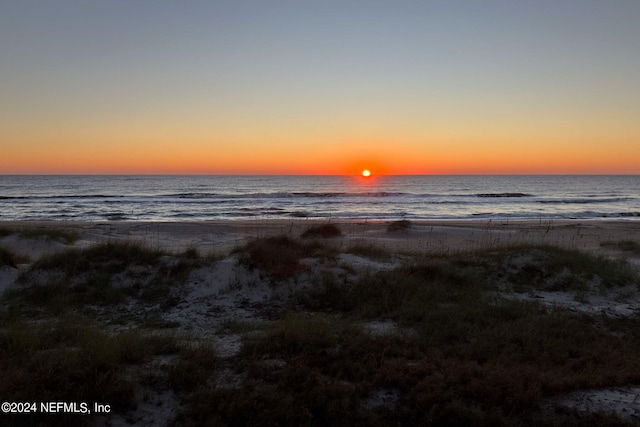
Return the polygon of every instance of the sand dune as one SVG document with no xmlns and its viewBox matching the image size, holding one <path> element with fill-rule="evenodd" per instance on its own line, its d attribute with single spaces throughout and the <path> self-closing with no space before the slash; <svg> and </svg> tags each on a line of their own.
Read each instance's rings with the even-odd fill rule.
<svg viewBox="0 0 640 427">
<path fill-rule="evenodd" d="M 330 257 L 310 256 L 300 260 L 299 273 L 283 278 L 246 264 L 242 254 L 255 239 L 285 235 L 297 242 L 306 241 L 299 236 L 311 227 L 326 225 L 328 221 L 288 220 L 284 221 L 228 221 L 165 223 L 116 222 L 93 223 L 71 222 L 0 222 L 0 245 L 16 254 L 17 268 L 7 265 L 0 267 L 0 291 L 28 287 L 61 274 L 54 266 L 33 272 L 31 267 L 38 259 L 70 249 L 97 247 L 106 242 L 140 242 L 147 248 L 160 249 L 172 255 L 163 255 L 153 266 L 134 265 L 112 275 L 110 280 L 126 287 L 134 280 L 144 287 L 147 280 L 170 280 L 170 286 L 161 298 L 126 297 L 122 303 L 106 305 L 84 303 L 83 310 L 114 333 L 151 324 L 171 325 L 174 332 L 212 341 L 222 364 L 231 364 L 241 351 L 244 335 L 229 325 L 237 324 L 269 324 L 300 299 L 315 295 L 318 278 L 324 274 L 351 286 L 363 276 L 390 271 L 426 254 L 460 254 L 480 249 L 487 251 L 522 246 L 548 245 L 573 249 L 617 258 L 623 256 L 632 263 L 639 264 L 639 251 L 625 251 L 625 245 L 640 243 L 640 223 L 632 221 L 562 221 L 558 222 L 430 221 L 395 223 L 383 222 L 331 221 L 342 232 L 338 237 L 316 239 L 335 251 Z M 560 290 L 544 285 L 542 289 L 513 290 L 519 285 L 497 274 L 493 279 L 499 284 L 494 291 L 501 299 L 540 303 L 573 313 L 617 319 L 635 317 L 640 300 L 637 284 L 603 289 L 594 278 L 581 290 Z M 584 411 L 612 410 L 625 420 L 640 416 L 640 406 L 632 398 L 638 387 L 581 390 L 541 402 L 542 407 L 551 410 L 559 405 Z M 143 425 L 157 425 L 184 408 L 179 396 L 172 389 L 145 390 L 146 397 L 138 402 L 136 411 L 111 415 L 108 425 L 125 425 L 132 420 Z M 193 248 L 199 254 L 214 254 L 215 258 L 196 265 L 181 284 L 172 276 L 160 277 L 181 262 L 180 253 Z M 401 328 L 390 318 L 380 318 L 362 323 L 362 328 L 373 336 L 412 336 L 413 330 Z M 363 400 L 363 408 L 393 407 L 398 401 L 398 391 L 382 389 Z M 505 273 L 517 278 L 521 264 L 533 270 L 547 268 L 538 261 L 520 259 L 520 255 L 506 258 Z M 239 380 L 229 367 L 220 372 L 226 376 L 224 387 L 232 387 Z M 71 287 L 83 283 L 92 274 L 83 272 L 67 279 Z M 544 277 L 548 283 L 561 279 L 566 272 L 560 271 Z M 283 360 L 270 360 L 278 368 L 285 366 Z M 17 283 L 21 273 L 26 273 L 26 283 Z M 170 362 L 161 359 L 159 367 Z"/>
</svg>

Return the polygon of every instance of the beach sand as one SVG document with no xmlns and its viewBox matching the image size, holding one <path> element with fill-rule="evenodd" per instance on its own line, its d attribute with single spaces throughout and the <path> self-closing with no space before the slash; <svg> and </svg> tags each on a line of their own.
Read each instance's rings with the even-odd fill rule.
<svg viewBox="0 0 640 427">
<path fill-rule="evenodd" d="M 271 314 L 285 305 L 293 282 L 284 280 L 284 285 L 274 285 L 273 278 L 266 278 L 259 271 L 244 268 L 234 249 L 242 248 L 255 239 L 283 235 L 297 240 L 309 228 L 329 223 L 339 228 L 342 234 L 338 237 L 317 239 L 338 250 L 339 256 L 331 262 L 308 259 L 302 262 L 310 271 L 295 279 L 296 286 L 303 286 L 306 280 L 312 280 L 314 270 L 338 271 L 335 276 L 369 274 L 396 268 L 409 257 L 433 254 L 454 253 L 522 246 L 551 245 L 614 257 L 623 256 L 632 264 L 640 265 L 640 253 L 623 253 L 619 242 L 640 242 L 640 221 L 414 221 L 405 223 L 378 221 L 337 221 L 293 219 L 289 220 L 265 220 L 186 222 L 0 222 L 0 230 L 10 230 L 0 235 L 0 245 L 14 252 L 20 261 L 17 268 L 5 266 L 0 269 L 0 292 L 18 286 L 17 279 L 29 266 L 42 257 L 71 248 L 87 248 L 106 242 L 139 242 L 150 248 L 157 248 L 176 254 L 195 248 L 199 254 L 214 255 L 216 262 L 193 273 L 187 283 L 172 297 L 175 301 L 171 306 L 160 311 L 140 303 L 111 307 L 107 310 L 92 308 L 98 321 L 110 322 L 113 318 L 132 319 L 148 319 L 150 311 L 163 321 L 178 325 L 176 332 L 191 334 L 214 341 L 220 358 L 230 360 L 240 352 L 243 334 L 227 331 L 228 322 L 260 322 L 270 319 Z M 606 294 L 595 292 L 584 302 L 569 292 L 539 292 L 518 294 L 517 298 L 532 300 L 591 315 L 620 317 L 636 315 L 640 297 L 635 291 L 621 299 L 622 290 Z M 590 391 L 549 402 L 550 408 L 559 404 L 588 411 L 603 409 L 615 411 L 622 416 L 640 417 L 640 402 L 633 403 L 637 388 L 618 388 L 612 394 L 611 389 Z M 141 425 L 154 425 L 176 414 L 179 399 L 172 391 L 164 389 L 157 392 L 148 391 L 144 401 L 139 402 L 137 410 L 124 416 L 115 414 L 109 420 L 109 425 L 126 425 L 131 419 Z M 392 334 L 396 325 L 387 319 L 380 319 L 365 325 L 372 333 Z M 78 237 L 73 242 L 47 237 L 46 230 L 62 230 L 74 233 Z M 363 250 L 352 252 L 353 248 L 366 248 L 387 253 L 383 259 L 362 255 Z M 121 328 L 136 327 L 135 322 Z"/>
<path fill-rule="evenodd" d="M 546 244 L 568 248 L 592 251 L 608 251 L 607 242 L 640 241 L 640 221 L 602 220 L 580 221 L 576 220 L 544 221 L 412 221 L 408 228 L 397 231 L 388 231 L 389 221 L 292 220 L 264 220 L 189 222 L 104 222 L 32 221 L 0 222 L 0 229 L 61 229 L 78 233 L 80 238 L 76 246 L 84 247 L 107 241 L 137 241 L 155 247 L 178 252 L 192 247 L 204 253 L 225 254 L 253 239 L 281 235 L 297 238 L 308 228 L 328 223 L 337 226 L 342 232 L 342 236 L 331 239 L 331 243 L 343 248 L 355 245 L 368 245 L 393 251 L 417 253 L 423 252 L 464 251 L 492 247 L 527 244 Z M 66 246 L 51 240 L 23 239 L 13 236 L 0 241 L 30 259 L 36 259 L 45 254 L 62 249 Z"/>
</svg>

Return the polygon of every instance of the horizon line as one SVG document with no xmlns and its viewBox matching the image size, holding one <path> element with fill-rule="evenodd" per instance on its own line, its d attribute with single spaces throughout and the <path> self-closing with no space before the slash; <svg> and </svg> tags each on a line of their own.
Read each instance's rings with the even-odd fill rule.
<svg viewBox="0 0 640 427">
<path fill-rule="evenodd" d="M 343 174 L 293 173 L 164 173 L 160 172 L 148 173 L 130 172 L 132 173 L 69 173 L 61 172 L 49 173 L 45 172 L 29 173 L 4 173 L 0 172 L 0 176 L 267 176 L 282 177 L 289 176 L 293 177 L 297 176 L 340 177 L 362 177 L 359 173 Z M 387 176 L 494 176 L 639 176 L 640 172 L 636 173 L 612 173 L 602 172 L 588 173 L 582 172 L 578 173 L 566 172 L 544 173 L 537 173 L 532 173 L 429 173 L 389 174 L 373 174 L 365 179 Z"/>
</svg>

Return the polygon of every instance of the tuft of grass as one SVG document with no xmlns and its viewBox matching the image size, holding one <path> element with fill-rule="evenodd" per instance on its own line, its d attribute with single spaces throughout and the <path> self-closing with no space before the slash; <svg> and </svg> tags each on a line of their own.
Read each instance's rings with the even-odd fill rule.
<svg viewBox="0 0 640 427">
<path fill-rule="evenodd" d="M 600 246 L 606 247 L 610 247 L 626 252 L 630 252 L 634 254 L 640 254 L 640 243 L 635 241 L 629 240 L 623 240 L 619 241 L 611 242 L 613 241 L 602 242 Z"/>
<path fill-rule="evenodd" d="M 75 275 L 93 270 L 97 267 L 105 268 L 114 272 L 120 271 L 123 266 L 131 264 L 148 265 L 157 265 L 161 256 L 166 255 L 163 251 L 150 248 L 139 243 L 129 242 L 109 242 L 104 244 L 97 245 L 87 249 L 72 249 L 57 253 L 39 260 L 33 265 L 33 269 L 46 270 L 60 270 L 68 276 Z"/>
<path fill-rule="evenodd" d="M 140 379 L 129 368 L 150 362 L 157 355 L 176 353 L 179 348 L 174 338 L 165 336 L 144 335 L 136 330 L 113 335 L 109 335 L 83 320 L 63 319 L 50 324 L 32 325 L 13 323 L 0 330 L 0 393 L 5 400 L 20 401 L 108 402 L 114 412 L 124 412 L 136 406 L 136 390 L 141 388 Z M 28 418 L 33 425 L 85 425 L 90 416 L 56 414 L 55 419 L 47 414 L 35 413 Z M 26 419 L 24 413 L 13 416 L 7 415 L 1 420 L 9 425 L 21 425 Z"/>
<path fill-rule="evenodd" d="M 487 283 L 473 269 L 455 268 L 449 260 L 426 260 L 419 264 L 406 266 L 364 277 L 354 285 L 351 296 L 353 309 L 368 318 L 383 317 L 394 318 L 410 324 L 425 318 L 437 310 L 453 311 L 462 309 L 482 298 L 483 292 L 488 289 Z"/>
<path fill-rule="evenodd" d="M 582 291 L 595 284 L 600 284 L 607 288 L 629 285 L 637 282 L 637 275 L 633 268 L 624 260 L 611 258 L 579 251 L 549 246 L 533 246 L 531 247 L 504 248 L 479 256 L 489 263 L 484 265 L 493 273 L 498 272 L 507 280 L 526 289 L 537 289 L 553 291 Z"/>
<path fill-rule="evenodd" d="M 316 311 L 330 311 L 334 309 L 342 310 L 348 309 L 351 302 L 349 295 L 351 291 L 350 285 L 347 282 L 345 277 L 339 278 L 330 271 L 322 270 L 312 277 L 308 288 L 300 290 L 294 293 L 294 301 L 306 309 Z M 347 306 L 345 308 L 342 304 L 346 302 Z"/>
<path fill-rule="evenodd" d="M 313 238 L 331 238 L 338 237 L 342 235 L 342 233 L 339 227 L 333 224 L 322 224 L 324 225 L 314 226 L 309 228 L 301 234 L 302 239 Z"/>
<path fill-rule="evenodd" d="M 7 266 L 17 268 L 17 257 L 12 251 L 7 248 L 0 246 L 0 267 Z"/>
<path fill-rule="evenodd" d="M 168 372 L 168 381 L 171 388 L 177 391 L 188 392 L 192 392 L 198 388 L 206 386 L 214 375 L 219 363 L 215 347 L 209 342 L 203 341 L 193 344 L 186 344 L 181 347 L 178 361 L 170 366 Z"/>
<path fill-rule="evenodd" d="M 291 277 L 307 270 L 305 266 L 300 263 L 301 259 L 312 257 L 330 257 L 334 255 L 334 252 L 328 248 L 316 242 L 304 244 L 285 236 L 272 237 L 255 239 L 247 244 L 242 252 L 243 256 L 242 261 L 251 266 L 256 267 L 270 274 L 275 278 L 281 279 Z"/>
<path fill-rule="evenodd" d="M 185 251 L 184 251 L 181 256 L 187 259 L 194 260 L 196 260 L 200 258 L 200 254 L 197 248 L 192 246 L 186 248 Z"/>
<path fill-rule="evenodd" d="M 32 305 L 47 308 L 59 313 L 85 304 L 112 305 L 122 303 L 128 298 L 136 298 L 143 303 L 156 303 L 163 300 L 162 308 L 166 308 L 175 303 L 175 299 L 166 299 L 173 287 L 187 280 L 192 270 L 202 262 L 191 251 L 179 256 L 170 256 L 161 251 L 149 248 L 139 244 L 111 242 L 86 249 L 71 249 L 45 257 L 34 263 L 28 271 L 19 279 L 23 286 L 9 291 L 6 295 L 14 300 L 21 298 Z"/>
<path fill-rule="evenodd" d="M 394 221 L 388 224 L 386 228 L 388 232 L 392 232 L 405 231 L 409 230 L 412 226 L 412 225 L 411 221 L 404 219 L 406 220 L 400 220 Z"/>
<path fill-rule="evenodd" d="M 7 237 L 17 232 L 15 230 L 4 227 L 0 227 L 0 238 Z"/>
<path fill-rule="evenodd" d="M 344 252 L 347 253 L 361 256 L 366 257 L 372 259 L 381 260 L 385 260 L 390 258 L 391 254 L 389 250 L 382 247 L 378 245 L 371 243 L 366 244 L 354 244 L 349 246 Z"/>
<path fill-rule="evenodd" d="M 245 249 L 248 263 L 279 278 L 290 277 L 299 273 L 306 269 L 300 264 L 300 260 L 304 258 L 304 249 L 299 243 L 285 236 L 257 239 L 247 245 Z"/>
<path fill-rule="evenodd" d="M 54 228 L 29 228 L 27 229 L 23 229 L 18 232 L 18 236 L 25 238 L 51 240 L 66 244 L 71 244 L 75 242 L 80 238 L 80 234 L 74 231 Z"/>
</svg>

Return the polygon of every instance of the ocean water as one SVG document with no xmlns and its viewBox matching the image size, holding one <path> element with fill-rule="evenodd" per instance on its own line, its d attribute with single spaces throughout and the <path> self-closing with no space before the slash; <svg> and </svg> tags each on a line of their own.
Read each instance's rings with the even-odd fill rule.
<svg viewBox="0 0 640 427">
<path fill-rule="evenodd" d="M 346 176 L 68 176 L 0 175 L 0 220 L 172 221 L 235 219 L 314 218 L 356 219 L 578 219 L 623 218 L 640 220 L 640 176 L 503 176 L 380 176 L 367 178 Z"/>
</svg>

